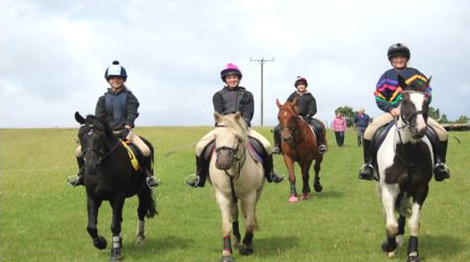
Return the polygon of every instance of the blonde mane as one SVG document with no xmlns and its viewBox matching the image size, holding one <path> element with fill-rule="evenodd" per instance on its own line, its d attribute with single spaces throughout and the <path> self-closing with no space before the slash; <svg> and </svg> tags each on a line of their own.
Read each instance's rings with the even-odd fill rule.
<svg viewBox="0 0 470 262">
<path fill-rule="evenodd" d="M 239 113 L 235 113 L 237 114 L 219 115 L 220 118 L 216 117 L 217 124 L 220 125 L 226 126 L 229 130 L 234 132 L 234 133 L 238 134 L 243 143 L 247 141 L 248 131 L 246 124 L 242 117 L 241 117 Z"/>
</svg>

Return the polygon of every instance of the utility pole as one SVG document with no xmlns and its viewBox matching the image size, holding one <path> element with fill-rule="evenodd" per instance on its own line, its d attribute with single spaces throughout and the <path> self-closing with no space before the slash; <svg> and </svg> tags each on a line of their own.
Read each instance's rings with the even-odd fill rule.
<svg viewBox="0 0 470 262">
<path fill-rule="evenodd" d="M 263 88 L 263 77 L 264 71 L 263 73 L 264 63 L 267 62 L 274 61 L 274 58 L 268 60 L 264 58 L 258 59 L 254 59 L 250 58 L 250 61 L 255 62 L 259 62 L 261 66 L 261 110 L 260 125 L 263 126 L 263 99 L 264 95 Z"/>
</svg>

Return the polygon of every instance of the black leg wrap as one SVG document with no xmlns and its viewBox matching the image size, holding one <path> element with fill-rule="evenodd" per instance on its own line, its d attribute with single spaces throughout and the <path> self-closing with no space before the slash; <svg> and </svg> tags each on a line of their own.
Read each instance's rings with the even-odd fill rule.
<svg viewBox="0 0 470 262">
<path fill-rule="evenodd" d="M 408 256 L 411 253 L 416 252 L 416 256 L 418 256 L 418 238 L 415 236 L 410 236 L 409 240 L 408 251 Z"/>
<path fill-rule="evenodd" d="M 403 235 L 404 233 L 404 229 L 406 222 L 406 217 L 405 217 L 401 215 L 400 215 L 398 219 L 398 235 Z"/>
</svg>

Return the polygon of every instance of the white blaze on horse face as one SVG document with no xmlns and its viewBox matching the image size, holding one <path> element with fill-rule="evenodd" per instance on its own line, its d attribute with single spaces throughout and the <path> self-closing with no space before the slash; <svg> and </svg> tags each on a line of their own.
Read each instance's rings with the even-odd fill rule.
<svg viewBox="0 0 470 262">
<path fill-rule="evenodd" d="M 410 96 L 410 101 L 412 101 L 415 106 L 417 111 L 421 111 L 423 108 L 425 97 L 422 93 L 411 93 Z M 426 127 L 426 122 L 423 116 L 423 114 L 417 114 L 416 117 L 416 129 L 419 131 L 424 130 Z"/>
</svg>

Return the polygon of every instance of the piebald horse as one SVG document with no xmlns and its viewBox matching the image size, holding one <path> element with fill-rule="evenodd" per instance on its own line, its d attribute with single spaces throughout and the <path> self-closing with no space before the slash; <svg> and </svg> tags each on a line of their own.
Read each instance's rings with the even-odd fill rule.
<svg viewBox="0 0 470 262">
<path fill-rule="evenodd" d="M 262 192 L 265 181 L 262 163 L 257 161 L 249 147 L 248 131 L 244 121 L 239 113 L 222 116 L 216 112 L 214 116 L 217 124 L 215 128 L 215 149 L 211 158 L 209 170 L 209 175 L 222 216 L 222 224 L 223 242 L 222 261 L 233 261 L 232 252 L 232 245 L 231 234 L 233 228 L 234 243 L 233 247 L 238 248 L 240 254 L 245 255 L 249 255 L 253 253 L 253 241 L 254 231 L 257 227 L 256 210 L 256 206 Z M 240 202 L 240 209 L 245 220 L 245 234 L 242 243 L 240 243 L 241 235 L 239 231 L 238 218 L 239 209 L 238 204 Z"/>
<path fill-rule="evenodd" d="M 428 110 L 430 101 L 424 92 L 429 85 L 430 79 L 425 82 L 416 80 L 410 83 L 406 83 L 404 78 L 399 75 L 398 80 L 400 86 L 403 90 L 402 99 L 400 107 L 400 115 L 386 135 L 384 141 L 377 150 L 375 169 L 378 173 L 377 189 L 383 205 L 383 212 L 385 220 L 386 240 L 382 245 L 382 250 L 391 257 L 395 255 L 397 247 L 403 243 L 403 237 L 407 214 L 410 214 L 408 221 L 410 233 L 407 257 L 409 261 L 420 261 L 418 253 L 418 235 L 420 224 L 421 210 L 429 191 L 429 185 L 433 172 L 433 152 L 431 143 L 425 135 L 427 127 Z M 399 214 L 398 222 L 395 216 L 395 209 Z"/>
</svg>

